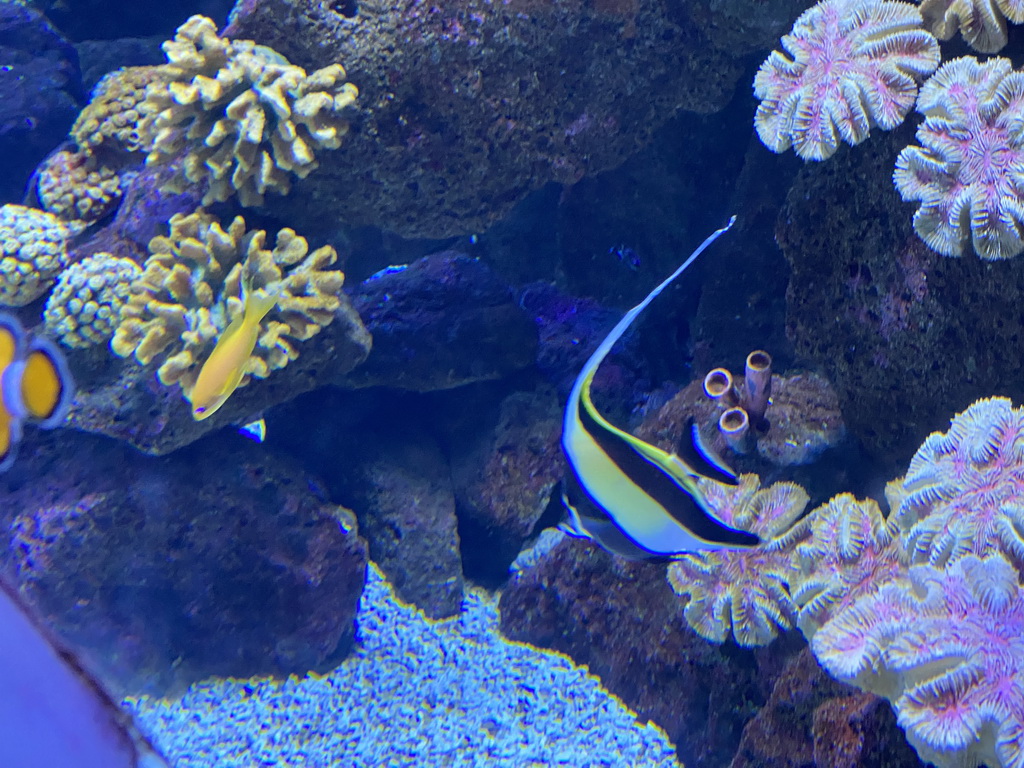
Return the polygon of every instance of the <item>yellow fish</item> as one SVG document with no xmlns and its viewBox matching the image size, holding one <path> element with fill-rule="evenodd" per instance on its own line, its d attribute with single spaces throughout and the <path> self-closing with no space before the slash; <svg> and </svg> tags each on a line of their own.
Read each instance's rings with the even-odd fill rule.
<svg viewBox="0 0 1024 768">
<path fill-rule="evenodd" d="M 53 342 L 41 337 L 29 338 L 16 317 L 0 312 L 0 471 L 8 468 L 13 461 L 21 438 L 23 422 L 33 423 L 42 428 L 52 428 L 64 421 L 74 390 L 74 384 L 63 355 Z"/>
<path fill-rule="evenodd" d="M 203 365 L 191 394 L 192 415 L 196 421 L 206 419 L 219 409 L 235 390 L 241 381 L 259 335 L 262 320 L 270 310 L 276 306 L 279 296 L 265 291 L 251 291 L 246 287 L 244 311 L 222 333 L 209 357 Z"/>
</svg>

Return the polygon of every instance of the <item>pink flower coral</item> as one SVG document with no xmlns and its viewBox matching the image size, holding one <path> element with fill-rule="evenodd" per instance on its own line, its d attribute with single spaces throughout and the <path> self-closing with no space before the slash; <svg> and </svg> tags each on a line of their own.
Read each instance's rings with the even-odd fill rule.
<svg viewBox="0 0 1024 768">
<path fill-rule="evenodd" d="M 700 635 L 713 642 L 723 643 L 731 632 L 740 646 L 765 646 L 777 636 L 778 630 L 792 629 L 797 612 L 789 592 L 790 580 L 797 574 L 792 555 L 794 546 L 806 532 L 806 527 L 795 523 L 810 500 L 803 489 L 791 483 L 778 483 L 760 491 L 757 475 L 742 475 L 740 486 L 734 488 L 703 480 L 700 485 L 714 513 L 727 524 L 759 534 L 768 543 L 751 550 L 724 550 L 687 554 L 670 565 L 668 579 L 675 591 L 689 600 L 684 610 L 685 621 Z"/>
<path fill-rule="evenodd" d="M 926 564 L 910 568 L 911 584 L 894 580 L 843 611 L 819 630 L 812 640 L 812 648 L 819 661 L 834 676 L 885 696 L 893 702 L 899 721 L 921 758 L 943 768 L 982 764 L 1007 768 L 1024 768 L 1024 592 L 1018 583 L 1017 570 L 998 552 L 983 559 L 969 554 L 942 570 Z"/>
<path fill-rule="evenodd" d="M 922 28 L 922 16 L 914 5 L 886 0 L 824 0 L 802 14 L 780 43 L 792 58 L 776 50 L 763 63 L 754 80 L 755 96 L 762 100 L 755 117 L 755 126 L 763 143 L 777 153 L 792 147 L 804 159 L 823 160 L 836 152 L 840 138 L 852 146 L 864 141 L 873 125 L 889 131 L 901 123 L 915 102 L 918 81 L 935 70 L 941 58 L 936 38 Z"/>
<path fill-rule="evenodd" d="M 989 398 L 978 401 L 953 419 L 948 432 L 931 434 L 913 457 L 901 489 L 901 498 L 893 516 L 903 532 L 904 545 L 913 561 L 942 565 L 970 553 L 982 555 L 994 550 L 1003 552 L 1016 564 L 1024 567 L 1024 409 L 1014 408 L 1007 398 Z"/>
<path fill-rule="evenodd" d="M 969 240 L 978 256 L 991 260 L 1010 258 L 1024 250 L 1021 226 L 1024 222 L 1024 142 L 1021 135 L 1021 124 L 1024 119 L 1024 73 L 1015 72 L 1007 59 L 997 58 L 981 63 L 971 56 L 948 61 L 922 87 L 917 109 L 927 117 L 916 133 L 921 146 L 909 145 L 898 156 L 893 180 L 904 200 L 922 203 L 913 218 L 915 231 L 933 250 L 948 256 L 961 256 Z"/>
<path fill-rule="evenodd" d="M 903 568 L 899 543 L 894 524 L 884 518 L 876 502 L 870 499 L 859 501 L 850 494 L 842 494 L 812 511 L 807 519 L 810 526 L 810 537 L 796 548 L 796 560 L 800 568 L 800 576 L 795 579 L 791 595 L 800 610 L 798 622 L 801 630 L 808 638 L 831 617 L 864 595 L 900 574 Z"/>
</svg>

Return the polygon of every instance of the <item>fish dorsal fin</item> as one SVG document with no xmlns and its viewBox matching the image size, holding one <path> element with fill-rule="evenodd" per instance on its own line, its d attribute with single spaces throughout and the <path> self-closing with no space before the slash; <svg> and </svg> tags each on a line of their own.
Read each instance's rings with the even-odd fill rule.
<svg viewBox="0 0 1024 768">
<path fill-rule="evenodd" d="M 739 478 L 736 473 L 715 450 L 692 417 L 688 422 L 679 446 L 681 460 L 699 474 L 726 485 L 735 486 L 739 485 Z"/>
</svg>

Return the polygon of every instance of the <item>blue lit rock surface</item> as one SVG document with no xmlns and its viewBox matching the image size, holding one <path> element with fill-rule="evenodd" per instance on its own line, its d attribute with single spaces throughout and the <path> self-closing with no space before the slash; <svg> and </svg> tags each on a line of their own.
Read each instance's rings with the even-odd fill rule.
<svg viewBox="0 0 1024 768">
<path fill-rule="evenodd" d="M 78 649 L 115 691 L 181 691 L 191 682 L 212 675 L 286 674 L 329 669 L 349 652 L 354 634 L 353 621 L 364 579 L 367 549 L 347 511 L 318 497 L 314 479 L 293 463 L 240 436 L 226 433 L 165 458 L 146 457 L 115 441 L 65 431 L 27 435 L 17 462 L 0 480 L 0 565 L 57 633 Z"/>
<path fill-rule="evenodd" d="M 0 200 L 20 202 L 26 183 L 34 168 L 64 137 L 76 116 L 84 96 L 76 51 L 40 13 L 13 2 L 0 3 L 0 155 L 3 171 L 0 175 Z"/>
<path fill-rule="evenodd" d="M 179 700 L 142 699 L 127 702 L 142 727 L 180 768 L 248 768 L 255 765 L 344 766 L 348 768 L 378 768 L 382 766 L 464 767 L 487 766 L 546 766 L 676 768 L 674 750 L 658 727 L 637 724 L 635 716 L 601 686 L 599 681 L 561 655 L 506 641 L 498 631 L 494 600 L 479 590 L 470 590 L 459 618 L 435 623 L 398 601 L 375 567 L 371 566 L 358 617 L 358 650 L 326 677 L 282 680 L 215 680 L 195 685 Z"/>
</svg>

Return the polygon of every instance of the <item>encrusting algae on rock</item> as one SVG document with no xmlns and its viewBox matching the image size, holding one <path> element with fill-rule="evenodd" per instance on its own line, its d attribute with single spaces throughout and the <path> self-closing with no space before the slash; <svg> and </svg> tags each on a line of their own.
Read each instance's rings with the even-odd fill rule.
<svg viewBox="0 0 1024 768">
<path fill-rule="evenodd" d="M 337 252 L 328 245 L 310 252 L 307 241 L 288 228 L 278 231 L 273 249 L 265 247 L 266 231 L 246 231 L 244 219 L 237 216 L 225 230 L 216 218 L 202 210 L 189 215 L 175 215 L 170 221 L 170 236 L 153 238 L 141 276 L 132 283 L 130 295 L 111 343 L 114 352 L 123 357 L 134 356 L 143 366 L 162 358 L 156 374 L 164 385 L 178 384 L 190 400 L 202 366 L 224 332 L 243 313 L 245 289 L 274 293 L 278 301 L 260 325 L 256 345 L 247 363 L 239 386 L 245 386 L 251 377 L 262 378 L 299 357 L 295 342 L 310 339 L 332 321 L 342 302 L 339 297 L 345 273 L 330 268 L 337 260 Z"/>
<path fill-rule="evenodd" d="M 195 15 L 178 29 L 175 39 L 163 45 L 169 63 L 159 68 L 167 81 L 149 87 L 143 107 L 155 139 L 147 163 L 184 159 L 177 183 L 182 189 L 189 183 L 208 183 L 203 205 L 237 196 L 243 206 L 259 206 L 270 188 L 281 194 L 289 193 L 292 175 L 304 178 L 317 167 L 316 149 L 338 149 L 349 125 L 342 113 L 356 100 L 358 89 L 345 81 L 346 73 L 341 64 L 333 64 L 308 74 L 275 51 L 250 40 L 229 40 L 218 36 L 213 20 Z"/>
</svg>

